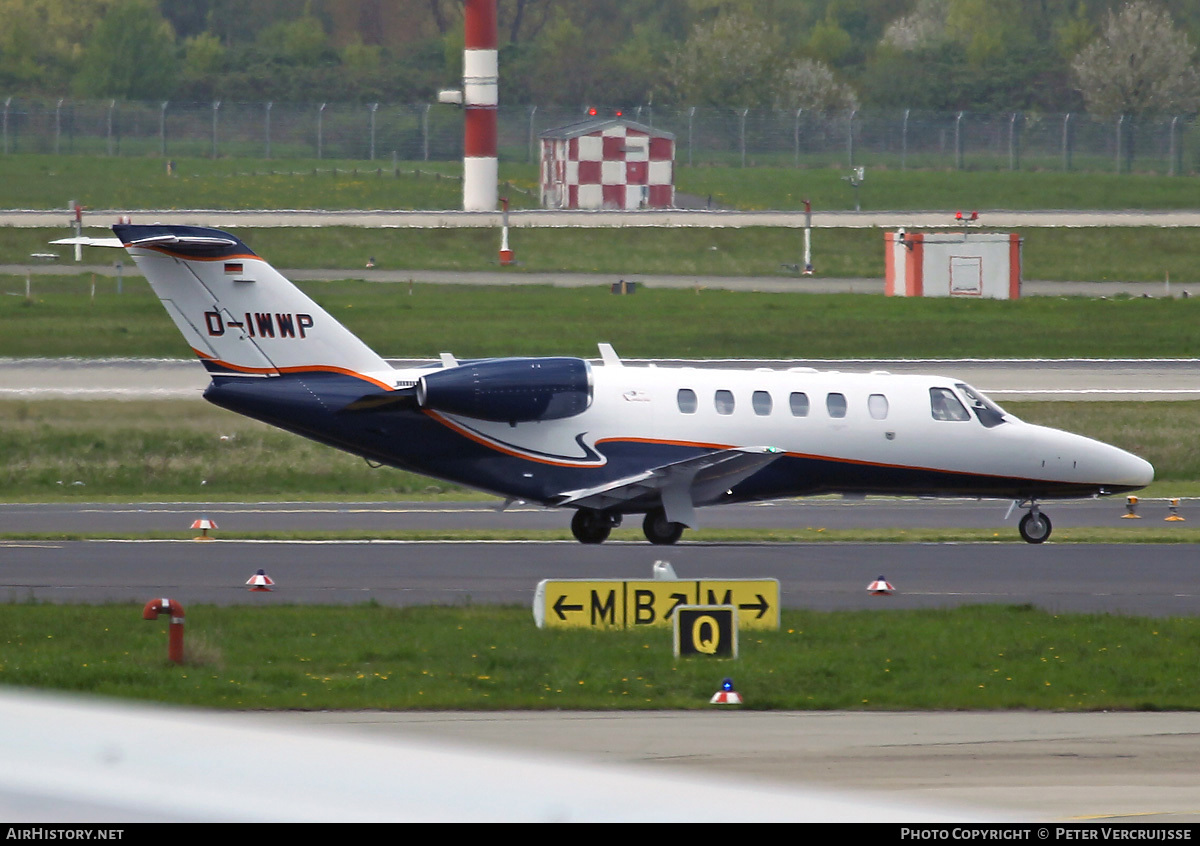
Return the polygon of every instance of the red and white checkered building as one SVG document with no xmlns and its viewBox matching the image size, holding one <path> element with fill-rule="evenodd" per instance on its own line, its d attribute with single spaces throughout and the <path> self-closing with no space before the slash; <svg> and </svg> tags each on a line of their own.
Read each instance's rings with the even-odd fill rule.
<svg viewBox="0 0 1200 846">
<path fill-rule="evenodd" d="M 580 209 L 617 209 L 668 208 L 674 206 L 674 135 L 637 123 L 619 118 L 594 118 L 582 122 L 545 131 L 541 135 L 541 205 L 547 208 Z"/>
</svg>

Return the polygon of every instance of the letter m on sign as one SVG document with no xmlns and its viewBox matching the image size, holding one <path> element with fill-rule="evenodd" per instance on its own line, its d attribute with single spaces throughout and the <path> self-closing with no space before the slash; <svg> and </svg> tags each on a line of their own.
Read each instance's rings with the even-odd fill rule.
<svg viewBox="0 0 1200 846">
<path fill-rule="evenodd" d="M 606 596 L 602 596 L 595 590 L 591 591 L 591 618 L 593 626 L 600 624 L 617 625 L 616 616 L 616 589 L 607 592 Z"/>
</svg>

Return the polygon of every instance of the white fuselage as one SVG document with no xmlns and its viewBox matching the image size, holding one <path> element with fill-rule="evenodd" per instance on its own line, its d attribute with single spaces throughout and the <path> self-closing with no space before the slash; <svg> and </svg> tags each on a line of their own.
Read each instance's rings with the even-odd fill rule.
<svg viewBox="0 0 1200 846">
<path fill-rule="evenodd" d="M 592 367 L 593 400 L 586 412 L 566 419 L 510 424 L 443 415 L 477 440 L 535 461 L 563 466 L 601 467 L 606 444 L 621 442 L 720 449 L 749 446 L 774 447 L 793 457 L 832 462 L 849 467 L 879 467 L 1096 487 L 1141 487 L 1153 480 L 1153 469 L 1147 462 L 1113 446 L 1059 430 L 1028 424 L 996 408 L 995 416 L 980 415 L 972 406 L 971 389 L 952 377 L 826 371 L 609 365 Z M 957 401 L 956 411 L 935 416 L 932 388 L 942 399 L 948 391 Z"/>
</svg>

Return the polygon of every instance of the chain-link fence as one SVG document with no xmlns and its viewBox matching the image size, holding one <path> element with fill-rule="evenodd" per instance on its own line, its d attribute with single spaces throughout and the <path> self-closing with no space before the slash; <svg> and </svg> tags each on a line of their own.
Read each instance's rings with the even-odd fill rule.
<svg viewBox="0 0 1200 846">
<path fill-rule="evenodd" d="M 711 108 L 670 108 L 643 106 L 619 110 L 623 117 L 675 134 L 677 163 L 682 166 L 883 167 L 896 169 L 1039 170 L 1189 174 L 1200 166 L 1200 135 L 1191 116 L 1103 118 L 1087 114 L 932 112 L 904 109 L 829 113 Z M 0 154 L 40 153 L 180 157 L 436 161 L 462 158 L 462 115 L 452 107 L 429 104 L 368 104 L 182 103 L 38 101 L 10 97 L 3 100 Z M 512 105 L 499 107 L 500 160 L 531 164 L 537 157 L 537 138 L 540 132 L 586 119 L 587 109 Z M 600 109 L 602 116 L 618 115 L 617 109 Z"/>
</svg>

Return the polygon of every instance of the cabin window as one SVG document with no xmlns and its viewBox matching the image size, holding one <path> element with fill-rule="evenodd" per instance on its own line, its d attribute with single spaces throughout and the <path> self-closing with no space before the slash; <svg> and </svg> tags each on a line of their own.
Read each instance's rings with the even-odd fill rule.
<svg viewBox="0 0 1200 846">
<path fill-rule="evenodd" d="M 789 399 L 791 414 L 796 417 L 808 417 L 810 404 L 806 393 L 800 392 L 791 392 Z"/>
<path fill-rule="evenodd" d="M 761 416 L 766 416 L 771 414 L 773 406 L 772 398 L 769 392 L 765 391 L 755 391 L 752 396 L 752 404 L 755 414 Z"/>
<path fill-rule="evenodd" d="M 718 413 L 724 415 L 729 415 L 733 414 L 735 406 L 735 400 L 732 392 L 727 390 L 717 390 L 715 396 L 715 407 Z"/>
<path fill-rule="evenodd" d="M 970 415 L 954 393 L 948 388 L 933 387 L 929 389 L 931 401 L 931 412 L 934 420 L 959 421 L 966 421 L 970 419 Z"/>
<path fill-rule="evenodd" d="M 826 404 L 828 413 L 831 418 L 845 418 L 847 411 L 847 401 L 844 394 L 838 393 L 827 393 Z"/>
<path fill-rule="evenodd" d="M 889 404 L 886 396 L 879 394 L 871 394 L 868 399 L 868 407 L 870 415 L 873 419 L 882 420 L 887 418 L 889 408 Z"/>
<path fill-rule="evenodd" d="M 677 402 L 679 410 L 683 413 L 688 414 L 692 414 L 696 412 L 698 407 L 698 402 L 696 394 L 692 389 L 680 389 L 677 394 Z"/>
</svg>

